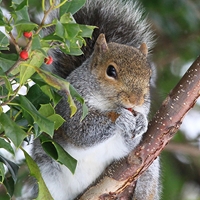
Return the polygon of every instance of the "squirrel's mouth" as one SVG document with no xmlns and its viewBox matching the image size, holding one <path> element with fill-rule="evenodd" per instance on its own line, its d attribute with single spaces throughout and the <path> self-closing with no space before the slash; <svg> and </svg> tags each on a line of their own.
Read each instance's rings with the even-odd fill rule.
<svg viewBox="0 0 200 200">
<path fill-rule="evenodd" d="M 127 110 L 130 110 L 128 111 L 133 112 L 133 109 L 131 108 L 127 108 Z"/>
<path fill-rule="evenodd" d="M 137 115 L 137 111 L 133 110 L 133 108 L 125 108 L 128 110 L 135 116 Z"/>
</svg>

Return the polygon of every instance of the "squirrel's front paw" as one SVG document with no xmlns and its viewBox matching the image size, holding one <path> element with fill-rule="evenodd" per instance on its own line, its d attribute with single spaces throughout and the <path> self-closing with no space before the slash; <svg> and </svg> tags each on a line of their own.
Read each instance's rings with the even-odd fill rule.
<svg viewBox="0 0 200 200">
<path fill-rule="evenodd" d="M 117 127 L 121 129 L 123 131 L 124 135 L 130 137 L 128 138 L 133 138 L 136 136 L 142 135 L 142 134 L 146 132 L 148 123 L 146 116 L 138 112 L 133 114 L 132 112 L 126 109 L 121 109 L 119 112 L 120 116 L 117 118 L 115 124 L 116 122 Z"/>
<path fill-rule="evenodd" d="M 133 138 L 135 134 L 134 134 L 136 127 L 136 118 L 133 114 L 133 113 L 126 109 L 121 109 L 118 113 L 120 114 L 118 118 L 116 119 L 115 123 L 118 128 L 125 134 L 123 135 L 130 137 L 128 138 Z"/>
<path fill-rule="evenodd" d="M 134 134 L 136 136 L 141 135 L 147 131 L 148 123 L 147 117 L 143 114 L 141 113 L 136 113 L 135 116 L 136 120 L 136 124 Z"/>
</svg>

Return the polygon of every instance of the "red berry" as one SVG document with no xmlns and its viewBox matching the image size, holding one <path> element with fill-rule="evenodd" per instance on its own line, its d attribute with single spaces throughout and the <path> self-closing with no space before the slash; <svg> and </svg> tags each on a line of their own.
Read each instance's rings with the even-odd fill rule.
<svg viewBox="0 0 200 200">
<path fill-rule="evenodd" d="M 22 50 L 20 53 L 20 58 L 24 60 L 27 60 L 29 56 L 27 51 L 26 50 Z"/>
<path fill-rule="evenodd" d="M 33 37 L 32 36 L 32 32 L 25 32 L 23 33 L 24 37 L 29 38 Z"/>
<path fill-rule="evenodd" d="M 54 59 L 50 56 L 49 56 L 45 58 L 44 61 L 47 65 L 48 65 L 52 64 L 53 60 Z"/>
</svg>

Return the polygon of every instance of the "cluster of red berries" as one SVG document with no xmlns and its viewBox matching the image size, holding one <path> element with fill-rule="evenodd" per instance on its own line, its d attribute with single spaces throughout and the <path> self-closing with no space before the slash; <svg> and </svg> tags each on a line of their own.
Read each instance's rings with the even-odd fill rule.
<svg viewBox="0 0 200 200">
<path fill-rule="evenodd" d="M 22 50 L 20 53 L 20 58 L 23 60 L 27 60 L 29 57 L 29 55 L 27 51 L 26 50 Z M 52 64 L 53 60 L 54 59 L 50 56 L 49 56 L 44 59 L 44 63 L 48 65 Z M 28 39 L 32 37 L 32 32 L 24 32 L 23 34 L 25 38 L 29 38 Z"/>
</svg>

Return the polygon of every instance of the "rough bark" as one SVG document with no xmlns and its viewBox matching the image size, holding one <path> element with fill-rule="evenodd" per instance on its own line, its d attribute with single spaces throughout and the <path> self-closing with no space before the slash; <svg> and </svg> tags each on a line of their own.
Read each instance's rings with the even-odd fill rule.
<svg viewBox="0 0 200 200">
<path fill-rule="evenodd" d="M 197 99 L 200 95 L 200 55 L 175 87 L 169 94 L 162 104 L 160 108 L 157 112 L 152 120 L 149 124 L 148 130 L 143 139 L 136 149 L 130 153 L 128 157 L 122 161 L 119 165 L 115 164 L 109 168 L 105 176 L 99 181 L 97 185 L 90 187 L 80 198 L 80 200 L 114 199 L 124 193 L 129 189 L 134 190 L 134 183 L 137 179 L 148 167 L 160 153 L 177 131 L 181 124 L 184 117 L 187 113 L 194 105 Z M 127 200 L 128 198 L 129 191 L 127 192 Z"/>
</svg>

